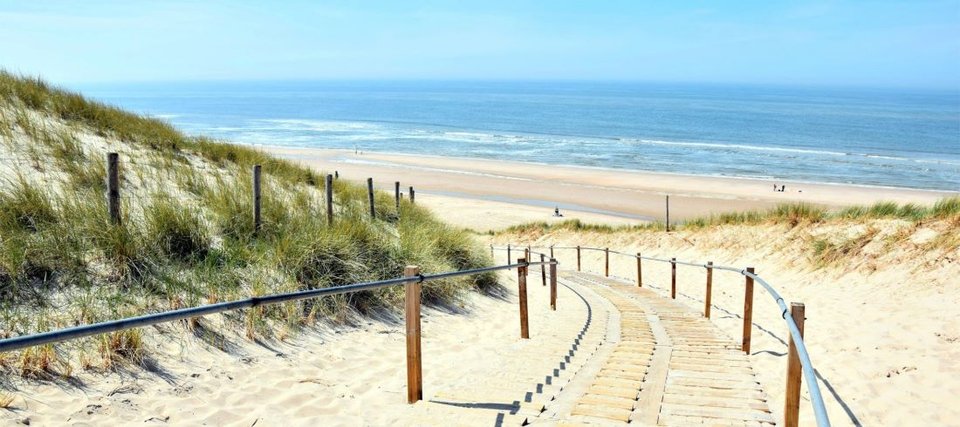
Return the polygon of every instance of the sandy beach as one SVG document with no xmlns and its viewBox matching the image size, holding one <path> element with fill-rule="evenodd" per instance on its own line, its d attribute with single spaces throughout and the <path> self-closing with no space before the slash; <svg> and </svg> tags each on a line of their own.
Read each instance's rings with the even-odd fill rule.
<svg viewBox="0 0 960 427">
<path fill-rule="evenodd" d="M 551 426 L 559 420 L 584 421 L 570 415 L 615 345 L 620 315 L 610 301 L 589 287 L 561 280 L 560 311 L 551 311 L 536 268 L 530 274 L 531 340 L 519 339 L 515 272 L 500 274 L 505 293 L 497 296 L 470 294 L 460 306 L 427 308 L 423 323 L 425 402 L 406 405 L 403 325 L 395 314 L 355 319 L 353 326 L 322 326 L 283 340 L 250 341 L 213 316 L 192 333 L 175 324 L 148 335 L 149 366 L 75 373 L 72 378 L 40 382 L 8 378 L 13 400 L 0 415 L 0 422 L 39 425 L 167 424 L 172 425 L 514 425 L 533 416 Z M 857 224 L 813 231 L 816 236 L 800 237 L 782 225 L 639 234 L 477 235 L 484 244 L 585 245 L 643 252 L 648 255 L 756 267 L 790 301 L 804 301 L 808 308 L 808 341 L 834 425 L 944 424 L 957 417 L 949 402 L 960 390 L 956 324 L 957 291 L 948 281 L 957 274 L 958 249 L 923 250 L 941 231 L 897 219 L 871 225 L 880 243 L 885 236 L 905 235 L 910 247 L 890 251 L 878 242 L 845 267 L 812 268 L 803 243 L 822 235 L 855 235 L 866 228 Z M 771 192 L 772 183 L 751 180 L 711 178 L 510 163 L 335 151 L 270 148 L 271 152 L 356 182 L 372 176 L 382 190 L 392 191 L 393 181 L 417 187 L 417 201 L 449 223 L 483 232 L 523 223 L 577 218 L 590 223 L 629 224 L 657 218 L 664 194 L 671 194 L 673 219 L 726 211 L 767 207 L 783 201 L 804 201 L 833 207 L 884 200 L 927 204 L 950 193 L 835 185 L 787 183 L 788 192 Z M 758 288 L 754 349 L 749 358 L 775 420 L 783 419 L 785 330 L 776 305 Z M 714 324 L 736 343 L 741 325 L 742 277 L 721 273 L 716 279 Z M 702 305 L 702 270 L 683 268 L 677 277 L 682 286 L 679 301 L 695 313 Z M 646 286 L 666 296 L 670 270 L 662 265 L 645 265 Z M 635 278 L 635 263 L 615 258 L 611 273 L 629 283 Z M 602 259 L 598 253 L 585 254 L 584 270 L 602 272 Z M 800 412 L 804 426 L 813 419 L 805 387 Z M 561 269 L 575 269 L 575 258 L 560 251 Z M 553 205 L 560 206 L 565 218 L 552 218 Z M 901 283 L 919 284 L 908 292 Z M 912 265 L 929 266 L 918 273 Z"/>
<path fill-rule="evenodd" d="M 422 156 L 302 148 L 262 147 L 267 152 L 327 172 L 337 171 L 342 179 L 362 181 L 371 176 L 377 188 L 393 192 L 394 181 L 400 181 L 404 194 L 410 185 L 415 187 L 417 202 L 432 208 L 449 222 L 479 231 L 486 231 L 528 221 L 554 221 L 577 218 L 591 223 L 624 224 L 665 220 L 665 196 L 670 195 L 670 222 L 723 212 L 767 208 L 785 202 L 809 202 L 832 208 L 885 201 L 904 203 L 930 204 L 941 198 L 960 193 L 836 184 L 822 184 L 668 174 L 458 158 Z M 560 208 L 563 218 L 552 217 L 555 206 Z M 787 186 L 784 192 L 773 192 L 773 185 Z M 457 215 L 443 215 L 455 208 Z"/>
</svg>

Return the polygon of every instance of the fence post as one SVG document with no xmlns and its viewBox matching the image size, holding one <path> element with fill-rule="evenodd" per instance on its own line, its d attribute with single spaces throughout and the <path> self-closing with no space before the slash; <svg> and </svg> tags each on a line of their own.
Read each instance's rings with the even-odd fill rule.
<svg viewBox="0 0 960 427">
<path fill-rule="evenodd" d="M 401 199 L 400 192 L 400 182 L 398 181 L 396 182 L 395 183 L 395 205 L 397 210 L 399 211 L 400 207 L 400 197 Z"/>
<path fill-rule="evenodd" d="M 677 290 L 676 281 L 676 257 L 672 258 L 671 259 L 671 298 L 676 300 L 676 288 Z"/>
<path fill-rule="evenodd" d="M 333 183 L 334 175 L 327 174 L 325 182 L 325 198 L 326 203 L 327 219 L 328 225 L 333 225 Z"/>
<path fill-rule="evenodd" d="M 507 246 L 507 264 L 510 264 L 512 260 L 511 255 L 511 246 L 509 243 Z"/>
<path fill-rule="evenodd" d="M 549 248 L 550 250 L 550 258 L 553 259 L 554 257 L 554 248 L 552 244 Z"/>
<path fill-rule="evenodd" d="M 108 209 L 109 217 L 112 224 L 118 225 L 121 223 L 120 202 L 119 177 L 119 158 L 118 153 L 112 152 L 107 154 L 107 187 Z"/>
<path fill-rule="evenodd" d="M 335 177 L 337 179 L 339 179 L 339 172 L 335 170 L 334 178 Z"/>
<path fill-rule="evenodd" d="M 405 305 L 407 376 L 407 395 L 408 403 L 414 403 L 422 399 L 423 395 L 422 384 L 421 332 L 420 312 L 421 298 L 421 283 L 417 281 L 405 283 Z M 414 277 L 420 275 L 420 269 L 416 266 L 407 266 L 404 270 L 404 277 Z"/>
<path fill-rule="evenodd" d="M 707 263 L 706 280 L 705 299 L 704 316 L 709 319 L 711 314 L 712 294 L 712 287 L 713 265 L 713 261 L 708 261 Z"/>
<path fill-rule="evenodd" d="M 605 277 L 609 277 L 609 248 L 605 248 Z"/>
<path fill-rule="evenodd" d="M 642 274 L 641 253 L 638 252 L 636 255 L 637 259 L 637 281 L 638 287 L 642 287 Z"/>
<path fill-rule="evenodd" d="M 786 381 L 785 401 L 784 408 L 784 427 L 798 427 L 798 422 L 802 367 L 797 352 L 797 347 L 792 334 L 787 333 L 789 338 L 788 351 L 788 363 Z M 805 307 L 803 303 L 791 303 L 791 315 L 799 330 L 801 337 L 803 337 L 804 333 Z"/>
<path fill-rule="evenodd" d="M 550 260 L 550 301 L 551 309 L 555 311 L 556 310 L 557 294 L 557 267 L 555 258 L 551 257 Z"/>
<path fill-rule="evenodd" d="M 524 265 L 518 268 L 518 286 L 519 302 L 520 316 L 521 338 L 524 339 L 529 339 L 528 313 L 527 304 L 527 285 L 526 287 L 527 266 Z M 517 263 L 524 264 L 528 263 L 526 258 L 519 258 Z"/>
<path fill-rule="evenodd" d="M 259 233 L 262 227 L 261 214 L 261 165 L 253 165 L 253 172 L 253 215 L 254 229 L 255 233 Z"/>
<path fill-rule="evenodd" d="M 370 211 L 371 218 L 376 218 L 375 209 L 374 193 L 373 186 L 373 179 L 368 177 L 367 183 L 368 195 Z"/>
<path fill-rule="evenodd" d="M 666 195 L 666 207 L 665 222 L 665 226 L 666 232 L 670 232 L 669 208 L 669 195 Z"/>
<path fill-rule="evenodd" d="M 409 197 L 411 204 L 414 204 L 415 202 L 415 193 L 414 188 L 415 187 L 411 186 L 409 188 Z"/>
<path fill-rule="evenodd" d="M 491 254 L 491 258 L 495 258 L 494 249 L 494 247 L 491 243 L 490 248 Z"/>
<path fill-rule="evenodd" d="M 754 282 L 753 278 L 749 276 L 745 276 L 745 294 L 744 303 L 743 326 L 742 349 L 746 354 L 750 355 L 750 349 L 752 330 L 752 315 L 753 293 Z M 754 273 L 754 267 L 747 267 L 746 271 L 750 273 Z"/>
<path fill-rule="evenodd" d="M 546 267 L 543 263 L 545 262 L 545 255 L 541 253 L 540 256 L 541 266 L 541 270 L 542 282 L 543 286 L 546 286 Z"/>
<path fill-rule="evenodd" d="M 581 271 L 581 250 L 579 244 L 576 248 L 577 256 L 577 270 L 578 272 Z"/>
<path fill-rule="evenodd" d="M 524 259 L 526 260 L 530 260 L 530 250 L 529 248 L 525 248 L 524 251 Z M 525 269 L 525 275 L 528 275 L 529 273 L 528 269 Z"/>
</svg>

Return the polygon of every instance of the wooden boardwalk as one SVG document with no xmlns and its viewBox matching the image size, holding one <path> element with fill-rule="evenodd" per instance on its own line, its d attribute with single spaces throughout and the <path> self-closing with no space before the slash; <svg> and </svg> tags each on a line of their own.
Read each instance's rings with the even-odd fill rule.
<svg viewBox="0 0 960 427">
<path fill-rule="evenodd" d="M 768 407 L 767 399 L 755 377 L 748 358 L 734 341 L 725 335 L 700 313 L 647 289 L 586 273 L 566 272 L 563 280 L 588 288 L 611 302 L 620 313 L 620 336 L 598 374 L 591 378 L 589 388 L 577 400 L 569 414 L 556 413 L 549 419 L 527 419 L 528 423 L 543 422 L 564 425 L 600 424 L 679 425 L 774 425 L 775 421 Z"/>
<path fill-rule="evenodd" d="M 555 426 L 592 425 L 733 425 L 770 426 L 776 424 L 749 360 L 734 340 L 724 334 L 700 313 L 645 288 L 595 275 L 575 272 L 560 272 L 565 299 L 555 313 L 560 316 L 577 305 L 583 323 L 569 322 L 560 327 L 541 327 L 533 334 L 539 345 L 524 347 L 506 363 L 499 364 L 493 374 L 487 367 L 477 372 L 464 372 L 464 377 L 478 379 L 439 390 L 429 399 L 423 414 L 400 425 L 430 425 L 443 417 L 452 425 L 532 425 Z M 476 409 L 450 419 L 449 407 Z M 544 291 L 535 285 L 529 289 L 536 294 Z"/>
</svg>

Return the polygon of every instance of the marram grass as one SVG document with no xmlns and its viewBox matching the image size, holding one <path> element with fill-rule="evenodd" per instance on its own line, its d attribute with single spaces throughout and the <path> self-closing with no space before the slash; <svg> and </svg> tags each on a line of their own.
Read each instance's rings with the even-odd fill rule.
<svg viewBox="0 0 960 427">
<path fill-rule="evenodd" d="M 0 70 L 0 137 L 3 149 L 23 159 L 16 164 L 19 174 L 0 177 L 0 268 L 0 337 L 101 321 L 148 312 L 274 293 L 332 286 L 401 276 L 404 265 L 419 265 L 425 274 L 486 266 L 492 261 L 469 233 L 445 225 L 422 208 L 403 201 L 398 211 L 389 195 L 377 196 L 377 220 L 369 219 L 365 187 L 339 180 L 335 182 L 335 221 L 328 225 L 323 207 L 323 175 L 253 149 L 184 135 L 163 121 L 133 114 L 51 86 L 39 79 L 17 76 Z M 403 288 L 397 287 L 323 299 L 303 301 L 223 316 L 247 337 L 262 337 L 282 328 L 284 337 L 299 326 L 321 319 L 347 320 L 354 313 L 397 309 L 402 304 Z M 143 360 L 142 337 L 138 331 L 81 341 L 82 367 L 110 367 L 119 362 Z M 122 223 L 110 224 L 104 195 L 105 155 L 83 141 L 92 137 L 108 141 L 121 155 Z M 488 274 L 426 283 L 423 292 L 428 303 L 454 304 L 469 290 L 497 287 L 495 276 Z M 57 350 L 37 349 L 21 353 L 19 361 L 0 364 L 35 378 L 58 367 Z M 262 230 L 253 229 L 250 171 L 255 163 L 263 166 Z M 205 321 L 192 320 L 189 328 L 204 328 Z"/>
</svg>

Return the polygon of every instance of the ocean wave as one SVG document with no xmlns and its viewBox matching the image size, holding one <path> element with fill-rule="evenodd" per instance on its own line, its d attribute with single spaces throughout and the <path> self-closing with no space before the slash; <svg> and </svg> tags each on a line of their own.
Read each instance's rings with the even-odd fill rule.
<svg viewBox="0 0 960 427">
<path fill-rule="evenodd" d="M 292 130 L 306 130 L 320 132 L 347 132 L 360 130 L 377 129 L 381 126 L 370 122 L 346 121 L 333 121 L 302 119 L 260 119 L 254 121 L 262 123 L 272 123 L 280 126 L 285 129 Z"/>
</svg>

